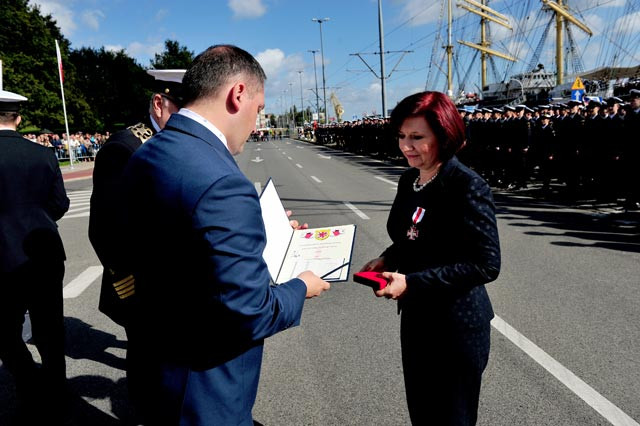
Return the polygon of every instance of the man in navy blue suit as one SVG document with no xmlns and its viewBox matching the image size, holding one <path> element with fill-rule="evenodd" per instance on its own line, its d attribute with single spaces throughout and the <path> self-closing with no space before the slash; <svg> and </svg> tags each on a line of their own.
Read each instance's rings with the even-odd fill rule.
<svg viewBox="0 0 640 426">
<path fill-rule="evenodd" d="M 299 324 L 305 298 L 315 297 L 329 288 L 329 284 L 309 271 L 282 285 L 271 287 L 269 273 L 262 256 L 266 241 L 258 196 L 253 185 L 241 172 L 232 156 L 241 151 L 255 125 L 258 112 L 264 107 L 264 70 L 249 53 L 234 46 L 218 45 L 209 48 L 196 58 L 183 78 L 184 108 L 172 115 L 164 129 L 135 152 L 127 168 L 128 213 L 136 262 L 133 267 L 140 307 L 134 318 L 144 340 L 137 346 L 145 348 L 148 405 L 140 408 L 149 425 L 253 425 L 251 412 L 256 396 L 265 337 Z"/>
</svg>

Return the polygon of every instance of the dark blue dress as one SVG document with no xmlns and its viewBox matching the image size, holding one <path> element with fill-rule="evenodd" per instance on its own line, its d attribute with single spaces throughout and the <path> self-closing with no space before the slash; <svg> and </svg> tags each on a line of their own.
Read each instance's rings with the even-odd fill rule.
<svg viewBox="0 0 640 426">
<path fill-rule="evenodd" d="M 395 270 L 406 275 L 408 291 L 400 301 L 402 358 L 408 405 L 412 424 L 455 425 L 471 425 L 476 423 L 481 377 L 488 360 L 490 345 L 490 321 L 494 315 L 484 284 L 497 279 L 500 267 L 500 252 L 494 205 L 490 188 L 482 178 L 454 157 L 442 165 L 440 172 L 434 181 L 418 192 L 414 191 L 413 183 L 420 173 L 414 168 L 407 170 L 400 179 L 397 195 L 389 216 L 387 228 L 393 243 L 384 253 L 386 270 Z"/>
</svg>

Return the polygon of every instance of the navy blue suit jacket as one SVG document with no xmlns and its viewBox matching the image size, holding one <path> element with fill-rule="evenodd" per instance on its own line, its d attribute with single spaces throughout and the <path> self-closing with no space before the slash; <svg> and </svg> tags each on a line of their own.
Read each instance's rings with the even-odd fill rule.
<svg viewBox="0 0 640 426">
<path fill-rule="evenodd" d="M 135 263 L 136 291 L 141 308 L 135 320 L 148 352 L 149 365 L 157 364 L 161 394 L 156 407 L 164 423 L 192 425 L 251 424 L 251 409 L 255 400 L 261 364 L 263 339 L 299 323 L 307 288 L 302 280 L 295 279 L 276 287 L 269 285 L 270 277 L 262 255 L 266 242 L 258 196 L 253 185 L 242 173 L 224 144 L 202 125 L 182 115 L 174 114 L 162 131 L 136 151 L 124 172 L 128 190 L 128 216 L 132 232 Z"/>
</svg>

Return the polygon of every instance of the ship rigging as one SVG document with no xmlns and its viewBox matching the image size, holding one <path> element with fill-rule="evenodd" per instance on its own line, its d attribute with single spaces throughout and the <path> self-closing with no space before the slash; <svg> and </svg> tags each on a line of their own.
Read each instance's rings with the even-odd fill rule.
<svg viewBox="0 0 640 426">
<path fill-rule="evenodd" d="M 626 1 L 623 7 L 614 7 L 611 1 L 591 2 L 590 7 L 580 11 L 570 6 L 568 0 L 532 0 L 498 3 L 503 10 L 497 11 L 490 7 L 487 0 L 461 0 L 456 4 L 459 14 L 453 19 L 453 0 L 447 0 L 446 44 L 439 37 L 434 43 L 432 61 L 437 57 L 436 50 L 442 45 L 448 69 L 439 71 L 446 73 L 446 91 L 459 103 L 507 104 L 530 103 L 542 103 L 553 95 L 563 98 L 568 92 L 559 89 L 571 84 L 576 77 L 594 75 L 594 71 L 586 71 L 582 53 L 597 54 L 596 61 L 590 58 L 589 65 L 597 67 L 599 77 L 608 84 L 591 85 L 601 92 L 613 93 L 615 84 L 610 81 L 614 77 L 625 82 L 640 76 L 636 66 L 639 62 L 637 32 L 633 30 L 633 19 L 640 19 L 640 6 L 638 1 Z M 582 12 L 606 10 L 607 21 L 595 37 Z M 434 88 L 433 84 L 439 77 L 430 70 L 426 84 L 427 88 Z M 478 71 L 477 58 L 480 57 L 479 87 L 472 77 Z M 554 56 L 548 47 L 550 39 L 555 39 Z M 454 32 L 458 39 L 458 47 L 454 48 L 452 41 Z M 627 65 L 625 74 L 620 71 L 620 65 Z M 444 21 L 444 7 L 441 13 L 441 28 Z M 454 77 L 459 81 L 454 91 Z M 599 40 L 601 46 L 596 46 L 595 39 Z M 494 77 L 490 83 L 489 71 Z M 534 47 L 533 40 L 538 40 Z"/>
</svg>

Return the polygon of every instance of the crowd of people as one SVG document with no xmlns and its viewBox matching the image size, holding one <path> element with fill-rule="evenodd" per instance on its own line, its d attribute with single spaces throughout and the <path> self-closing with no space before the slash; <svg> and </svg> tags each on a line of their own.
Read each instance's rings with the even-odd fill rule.
<svg viewBox="0 0 640 426">
<path fill-rule="evenodd" d="M 540 183 L 545 191 L 557 186 L 572 197 L 592 197 L 611 200 L 624 199 L 626 208 L 637 208 L 640 198 L 632 177 L 634 168 L 640 161 L 637 135 L 640 130 L 640 90 L 632 89 L 624 98 L 614 97 L 604 100 L 597 98 L 531 107 L 526 105 L 477 108 L 473 110 L 462 108 L 457 109 L 466 124 L 466 143 L 458 154 L 461 160 L 479 173 L 494 187 L 509 189 L 522 189 L 534 183 Z M 396 136 L 392 131 L 389 120 L 374 118 L 317 127 L 315 131 L 316 143 L 330 145 L 346 151 L 388 159 L 401 158 L 397 147 Z"/>
<path fill-rule="evenodd" d="M 94 161 L 96 154 L 109 137 L 111 132 L 107 132 L 103 133 L 90 133 L 78 132 L 71 134 L 67 141 L 67 134 L 62 132 L 62 136 L 55 133 L 41 133 L 37 135 L 32 133 L 25 134 L 24 137 L 35 143 L 46 147 L 52 149 L 55 155 L 58 160 L 69 160 L 69 144 L 71 147 L 74 161 Z"/>
</svg>

